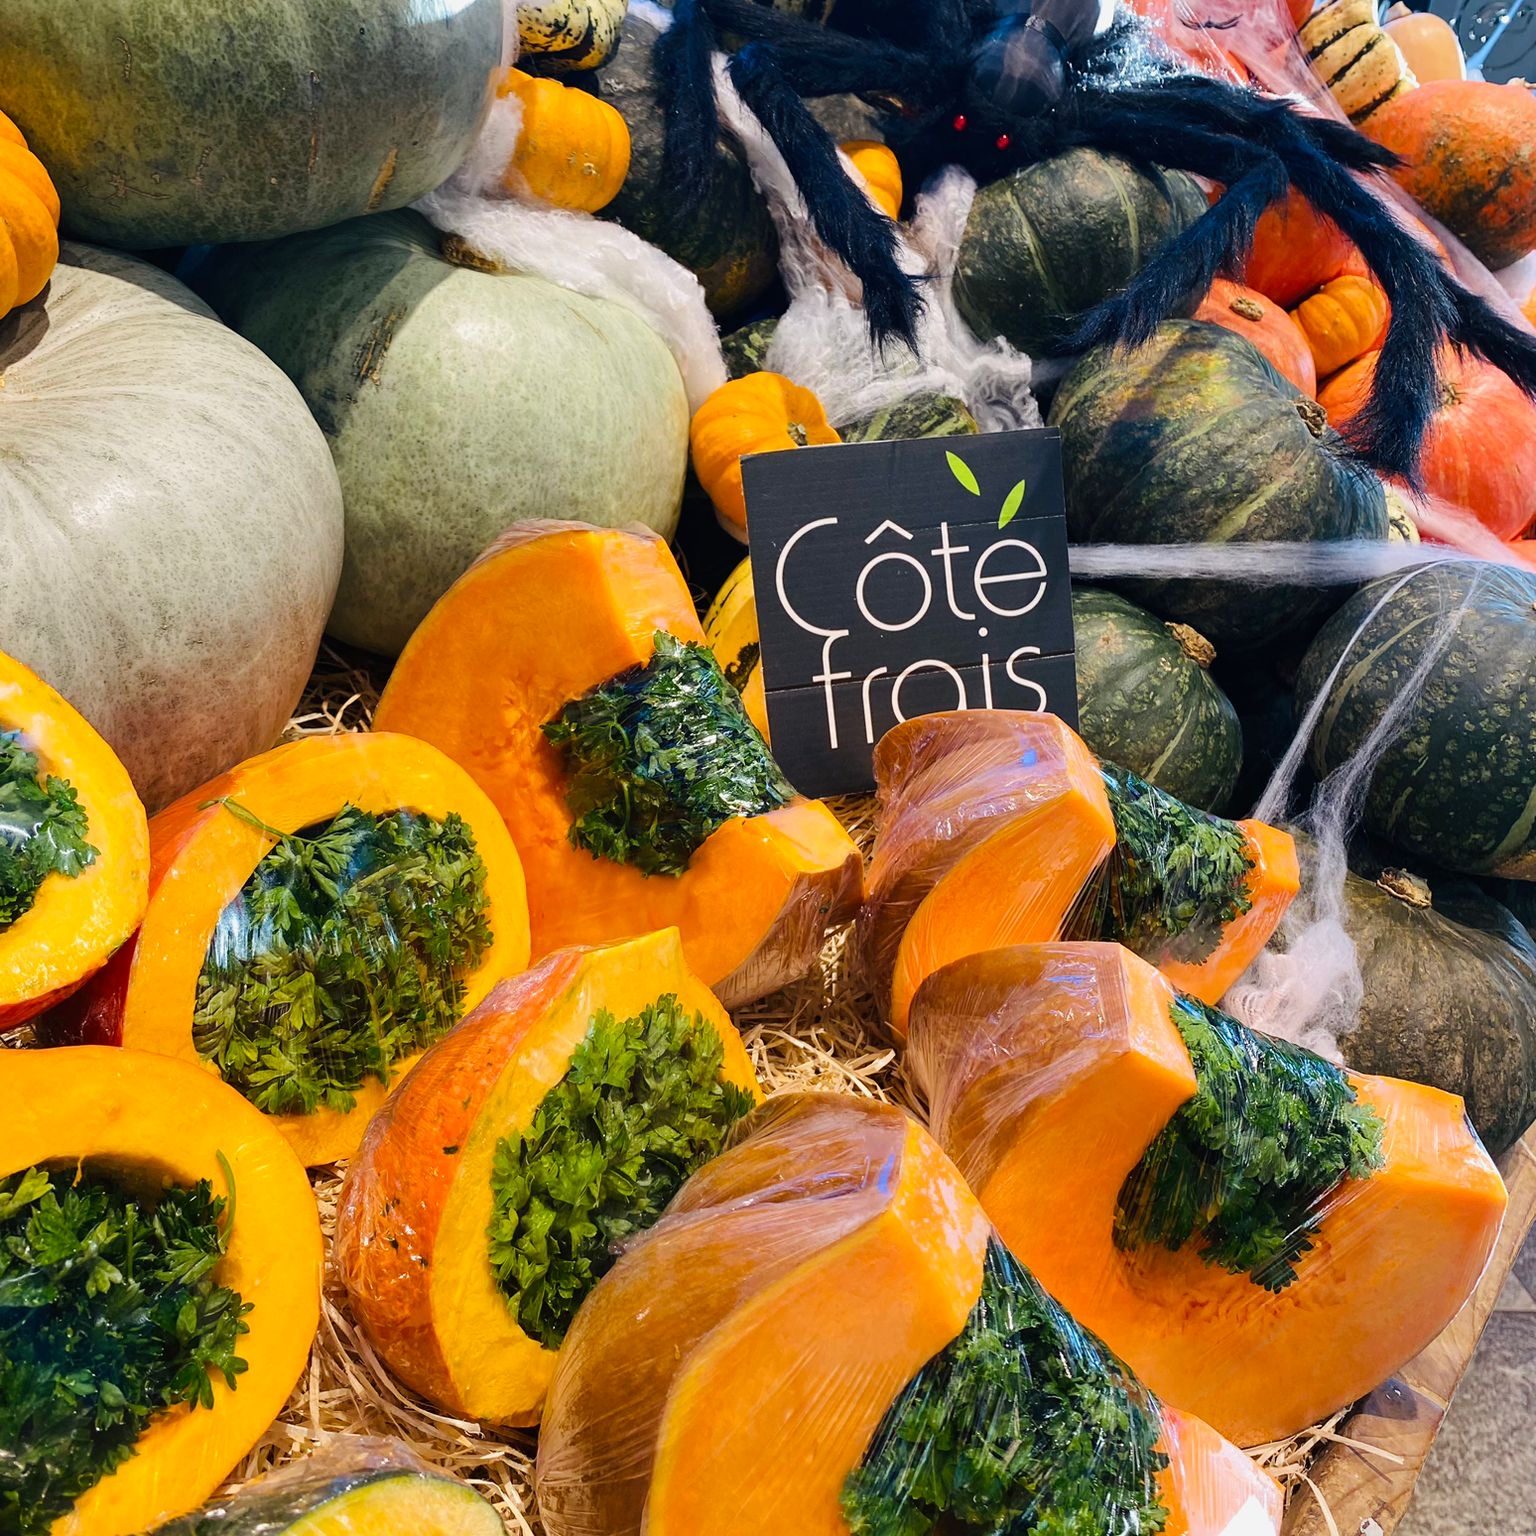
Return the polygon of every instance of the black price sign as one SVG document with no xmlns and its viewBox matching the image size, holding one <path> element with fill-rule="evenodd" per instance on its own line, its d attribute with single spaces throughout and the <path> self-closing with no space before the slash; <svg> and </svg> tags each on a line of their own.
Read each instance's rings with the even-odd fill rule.
<svg viewBox="0 0 1536 1536">
<path fill-rule="evenodd" d="M 1048 710 L 1076 725 L 1076 682 L 1059 434 L 1046 429 L 959 437 L 820 447 L 754 456 L 743 462 L 754 582 L 770 733 L 775 756 L 795 788 L 811 796 L 870 789 L 872 747 L 893 724 L 926 713 L 958 709 Z"/>
</svg>

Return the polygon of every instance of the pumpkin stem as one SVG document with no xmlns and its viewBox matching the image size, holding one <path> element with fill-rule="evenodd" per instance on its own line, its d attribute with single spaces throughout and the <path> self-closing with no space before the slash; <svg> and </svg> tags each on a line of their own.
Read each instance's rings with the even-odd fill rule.
<svg viewBox="0 0 1536 1536">
<path fill-rule="evenodd" d="M 806 427 L 797 420 L 791 419 L 786 423 L 786 431 L 798 448 L 808 446 L 809 440 Z"/>
<path fill-rule="evenodd" d="M 1427 882 L 1420 877 L 1402 869 L 1388 869 L 1383 871 L 1376 882 L 1379 888 L 1396 898 L 1417 909 L 1426 909 L 1432 906 L 1431 890 Z"/>
<path fill-rule="evenodd" d="M 1178 643 L 1185 656 L 1204 670 L 1208 670 L 1217 657 L 1217 651 L 1212 643 L 1192 627 L 1181 623 L 1170 623 L 1166 626 Z"/>
<path fill-rule="evenodd" d="M 1326 410 L 1315 399 L 1299 398 L 1295 402 L 1297 411 L 1314 438 L 1321 438 L 1327 429 L 1328 421 Z"/>
<path fill-rule="evenodd" d="M 1264 317 L 1264 310 L 1261 304 L 1252 298 L 1244 295 L 1234 298 L 1230 304 L 1230 310 L 1241 318 L 1255 322 L 1262 321 Z"/>
<path fill-rule="evenodd" d="M 446 234 L 440 242 L 440 253 L 444 260 L 464 268 L 499 275 L 508 273 L 511 269 L 475 248 L 457 234 Z"/>
</svg>

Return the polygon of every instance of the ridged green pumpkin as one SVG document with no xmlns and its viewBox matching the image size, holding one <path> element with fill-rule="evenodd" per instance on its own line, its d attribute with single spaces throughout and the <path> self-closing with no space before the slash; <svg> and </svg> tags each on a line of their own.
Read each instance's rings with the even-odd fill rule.
<svg viewBox="0 0 1536 1536">
<path fill-rule="evenodd" d="M 5 0 L 0 6 L 0 104 L 16 121 L 59 187 L 68 232 L 100 243 L 144 249 L 273 237 L 411 203 L 445 180 L 464 158 L 488 106 L 503 44 L 503 0 Z"/>
<path fill-rule="evenodd" d="M 1069 532 L 1076 543 L 1147 544 L 1289 542 L 1387 539 L 1387 505 L 1381 481 L 1352 461 L 1319 407 L 1280 375 L 1249 342 L 1220 327 L 1193 321 L 1166 321 L 1146 346 L 1131 354 L 1106 346 L 1087 353 L 1064 379 L 1052 404 L 1049 421 L 1061 431 Z M 1129 596 L 1162 617 L 1191 625 L 1221 649 L 1256 645 L 1315 623 L 1336 599 L 1328 588 L 1246 587 L 1235 581 L 1177 579 L 1116 582 Z"/>
<path fill-rule="evenodd" d="M 953 291 L 958 311 L 981 340 L 1000 336 L 1028 353 L 1059 351 L 1070 334 L 1073 320 L 1097 303 L 1121 291 L 1157 249 L 1200 217 L 1209 206 L 1197 183 L 1179 171 L 1150 175 L 1124 160 L 1084 147 L 1029 166 L 981 188 L 975 198 L 961 243 Z"/>
<path fill-rule="evenodd" d="M 1082 587 L 1072 592 L 1080 734 L 1097 755 L 1128 769 L 1192 805 L 1214 812 L 1226 809 L 1242 764 L 1242 733 L 1236 711 L 1208 671 L 1215 654 L 1209 642 L 1185 625 L 1167 624 L 1113 592 Z"/>
<path fill-rule="evenodd" d="M 1365 804 L 1365 825 L 1389 845 L 1457 872 L 1536 879 L 1536 575 L 1518 568 L 1467 561 L 1453 561 L 1374 581 L 1352 597 L 1318 634 L 1303 663 L 1298 682 L 1298 705 L 1305 709 L 1326 687 L 1327 698 L 1311 741 L 1310 756 L 1318 773 L 1331 771 L 1358 753 L 1391 704 L 1412 691 L 1402 727 L 1378 760 Z"/>
<path fill-rule="evenodd" d="M 681 376 L 666 345 L 632 310 L 534 278 L 445 260 L 436 231 L 416 213 L 402 210 L 261 246 L 225 248 L 203 280 L 216 309 L 294 379 L 330 441 L 346 502 L 346 554 L 330 631 L 343 640 L 395 655 L 434 602 L 505 526 L 524 517 L 567 518 L 605 526 L 641 522 L 669 537 L 675 532 L 687 462 L 689 413 Z"/>
</svg>

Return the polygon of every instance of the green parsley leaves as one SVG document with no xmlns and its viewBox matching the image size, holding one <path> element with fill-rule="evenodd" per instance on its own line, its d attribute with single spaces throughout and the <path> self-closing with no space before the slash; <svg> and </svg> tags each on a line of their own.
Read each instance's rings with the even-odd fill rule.
<svg viewBox="0 0 1536 1536">
<path fill-rule="evenodd" d="M 795 796 L 709 649 L 657 631 L 652 661 L 623 673 L 569 703 L 543 728 L 547 738 L 562 752 L 569 777 L 566 800 L 573 817 L 570 841 L 595 857 L 633 866 L 648 875 L 682 873 L 703 841 L 729 819 L 763 814 L 786 804 Z"/>
<path fill-rule="evenodd" d="M 72 879 L 95 860 L 99 852 L 87 842 L 87 818 L 76 791 L 66 779 L 52 776 L 41 779 L 38 757 L 23 746 L 17 732 L 0 732 L 0 933 L 31 909 L 44 880 L 53 873 Z"/>
<path fill-rule="evenodd" d="M 751 1095 L 722 1079 L 723 1047 L 719 1035 L 701 1016 L 688 1017 L 676 997 L 669 993 L 631 1019 L 618 1021 L 606 1009 L 595 1016 L 563 1079 L 546 1094 L 525 1134 L 499 1141 L 493 1167 L 494 1216 L 489 1229 L 490 1263 L 522 1330 L 552 1348 L 558 1348 L 582 1300 L 614 1262 L 623 1240 L 652 1225 L 689 1174 L 719 1151 L 732 1125 L 752 1108 Z"/>
<path fill-rule="evenodd" d="M 168 1190 L 152 1204 L 95 1175 L 34 1168 L 0 1181 L 0 1447 L 0 1536 L 43 1536 L 80 1496 L 132 1456 L 136 1442 L 154 1414 L 179 1403 L 205 1409 L 213 1404 L 213 1374 L 233 1388 L 246 1363 L 235 1354 L 249 1306 L 211 1278 L 225 1250 L 224 1201 L 214 1197 L 209 1182 Z"/>
<path fill-rule="evenodd" d="M 354 1107 L 354 1093 L 370 1075 L 387 1081 L 396 1062 L 442 1037 L 459 1019 L 467 979 L 490 947 L 484 868 L 468 826 L 455 814 L 440 822 L 404 809 L 378 817 L 348 805 L 328 825 L 281 836 L 221 916 L 199 977 L 192 1030 L 197 1052 L 259 1108 L 269 1113 L 308 1114 L 323 1106 L 344 1112 Z M 235 802 L 224 802 L 227 811 L 251 819 Z"/>
<path fill-rule="evenodd" d="M 1382 1166 L 1383 1123 L 1373 1109 L 1359 1102 L 1344 1072 L 1299 1046 L 1258 1034 L 1211 1007 L 1185 996 L 1174 1006 L 1173 1017 L 1191 1057 L 1199 1087 L 1148 1150 L 1121 1190 L 1114 1237 L 1122 1249 L 1157 1243 L 1176 1251 L 1198 1234 L 1202 1258 L 1277 1292 L 1295 1280 L 1297 1262 L 1308 1252 L 1332 1190 L 1345 1179 L 1365 1179 Z"/>
<path fill-rule="evenodd" d="M 1136 1532 L 1151 1536 L 1164 1529 L 1168 1512 L 1159 1504 L 1157 1478 L 1167 1459 L 1154 1449 L 1160 1432 L 1156 1404 L 1115 1358 L 1051 1299 L 995 1238 L 988 1248 L 981 1296 L 960 1335 L 913 1378 L 882 1419 L 861 1465 L 844 1484 L 843 1513 L 855 1536 L 917 1536 L 975 1530 L 993 1536 L 1102 1536 L 1106 1532 Z"/>
</svg>

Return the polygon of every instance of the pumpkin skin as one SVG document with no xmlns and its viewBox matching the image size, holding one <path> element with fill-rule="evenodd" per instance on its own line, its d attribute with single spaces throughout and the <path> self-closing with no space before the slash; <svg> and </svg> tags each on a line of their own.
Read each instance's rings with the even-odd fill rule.
<svg viewBox="0 0 1536 1536">
<path fill-rule="evenodd" d="M 1416 79 L 1422 84 L 1445 80 L 1465 80 L 1467 70 L 1466 59 L 1456 30 L 1444 17 L 1424 12 L 1411 12 L 1395 6 L 1393 11 L 1404 10 L 1401 15 L 1390 15 L 1383 29 L 1397 46 Z"/>
<path fill-rule="evenodd" d="M 1310 349 L 1317 377 L 1326 378 L 1349 365 L 1366 353 L 1381 346 L 1390 320 L 1390 305 L 1382 288 L 1370 277 L 1348 273 L 1331 281 L 1296 307 L 1292 317 Z"/>
<path fill-rule="evenodd" d="M 1530 678 L 1536 674 L 1536 574 L 1518 568 L 1460 560 L 1369 583 L 1349 600 L 1317 635 L 1305 658 L 1298 678 L 1298 710 L 1305 710 L 1322 690 L 1347 646 L 1351 660 L 1332 685 L 1309 748 L 1312 765 L 1322 775 L 1354 756 L 1392 702 L 1401 695 L 1431 646 L 1438 650 L 1401 730 L 1378 761 L 1365 804 L 1365 827 L 1386 844 L 1460 873 L 1536 879 L 1536 833 L 1530 828 L 1528 807 L 1536 784 L 1536 714 L 1530 707 Z"/>
<path fill-rule="evenodd" d="M 1080 735 L 1096 756 L 1126 768 L 1191 805 L 1220 812 L 1229 801 L 1242 764 L 1243 740 L 1235 708 L 1208 671 L 1215 654 L 1208 641 L 1186 626 L 1168 625 L 1118 595 L 1095 587 L 1073 590 L 1072 611 L 1075 634 Z"/>
<path fill-rule="evenodd" d="M 537 79 L 517 69 L 508 70 L 497 90 L 498 97 L 515 96 L 522 112 L 518 142 L 502 184 L 513 192 L 525 190 L 557 207 L 594 213 L 613 200 L 623 183 L 630 161 L 630 142 L 627 124 L 614 108 L 585 91 L 568 88 L 555 80 Z"/>
<path fill-rule="evenodd" d="M 1536 247 L 1536 97 L 1525 84 L 1496 85 L 1489 82 L 1446 80 L 1420 86 L 1382 107 L 1369 121 L 1370 136 L 1402 157 L 1406 163 L 1392 175 L 1426 209 L 1449 228 L 1493 271 L 1512 264 Z"/>
<path fill-rule="evenodd" d="M 1249 341 L 1279 372 L 1305 394 L 1315 397 L 1319 370 L 1314 361 L 1314 350 L 1292 316 L 1254 289 L 1223 279 L 1217 279 L 1193 318 L 1223 327 Z"/>
<path fill-rule="evenodd" d="M 1062 349 L 1070 334 L 1073 321 L 1094 304 L 1119 292 L 1156 250 L 1204 214 L 1208 203 L 1194 181 L 1179 171 L 1150 176 L 1125 161 L 1088 149 L 1077 149 L 1013 173 L 978 191 L 961 242 L 953 289 L 956 306 L 977 337 L 985 341 L 1000 336 L 1027 353 Z"/>
<path fill-rule="evenodd" d="M 1377 477 L 1351 463 L 1318 404 L 1304 397 L 1247 343 L 1221 327 L 1174 320 L 1160 325 L 1148 346 L 1128 355 L 1108 346 L 1087 353 L 1063 382 L 1051 407 L 1050 422 L 1061 430 L 1069 533 L 1075 541 L 1130 544 L 1386 539 L 1386 498 Z M 1324 591 L 1286 587 L 1246 588 L 1227 583 L 1178 579 L 1117 582 L 1136 601 L 1163 617 L 1189 624 L 1221 648 L 1251 646 L 1312 623 L 1333 599 Z"/>
<path fill-rule="evenodd" d="M 0 112 L 0 320 L 19 304 L 28 303 L 41 292 L 58 261 L 60 202 L 50 177 L 13 123 Z"/>
<path fill-rule="evenodd" d="M 1322 216 L 1293 187 L 1284 199 L 1269 207 L 1259 219 L 1244 269 L 1244 282 L 1290 311 L 1306 296 L 1345 272 L 1356 255 L 1356 248 L 1337 226 Z"/>
<path fill-rule="evenodd" d="M 69 699 L 114 748 L 151 811 L 277 738 L 307 682 L 340 571 L 342 531 L 340 490 L 322 437 L 288 380 L 169 275 L 131 258 L 67 244 L 45 300 L 15 313 L 0 328 L 0 372 L 5 376 L 6 451 L 0 467 L 0 645 Z"/>
<path fill-rule="evenodd" d="M 520 517 L 560 510 L 600 523 L 644 523 L 670 536 L 676 525 L 687 458 L 688 407 L 681 378 L 667 346 L 639 317 L 617 305 L 571 292 L 538 278 L 453 264 L 439 254 L 437 234 L 421 216 L 407 210 L 267 245 L 227 249 L 207 274 L 208 292 L 227 322 L 264 350 L 296 382 L 330 441 L 346 503 L 346 556 L 330 629 L 338 638 L 384 654 L 396 654 L 431 607 L 496 534 Z"/>
<path fill-rule="evenodd" d="M 411 203 L 450 176 L 465 156 L 488 107 L 504 41 L 502 0 L 320 0 L 245 0 L 213 12 L 200 0 L 80 0 L 65 17 L 53 0 L 13 0 L 0 27 L 0 77 L 7 81 L 5 104 L 60 187 L 68 233 L 112 245 L 148 249 L 273 237 Z"/>
<path fill-rule="evenodd" d="M 883 142 L 859 139 L 844 141 L 839 147 L 863 177 L 871 200 L 892 219 L 899 218 L 903 196 L 903 182 L 900 164 L 894 152 Z"/>
</svg>

